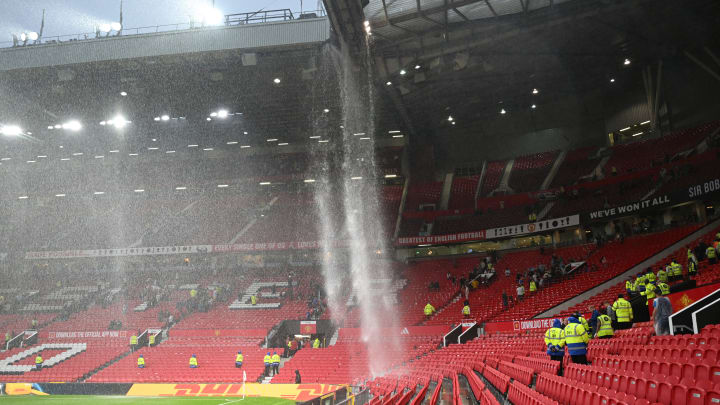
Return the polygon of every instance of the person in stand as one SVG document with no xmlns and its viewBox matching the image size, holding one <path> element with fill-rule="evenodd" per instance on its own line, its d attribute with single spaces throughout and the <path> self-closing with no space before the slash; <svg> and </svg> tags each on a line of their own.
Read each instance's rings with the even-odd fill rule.
<svg viewBox="0 0 720 405">
<path fill-rule="evenodd" d="M 676 280 L 682 280 L 683 275 L 682 271 L 682 267 L 674 258 L 671 263 L 672 271 L 673 269 L 673 274 Z"/>
<path fill-rule="evenodd" d="M 295 370 L 295 384 L 301 384 L 301 376 L 299 370 Z"/>
<path fill-rule="evenodd" d="M 713 265 L 717 263 L 717 253 L 716 249 L 712 246 L 708 246 L 706 250 L 706 256 L 709 262 L 709 263 Z"/>
<path fill-rule="evenodd" d="M 524 296 L 525 292 L 524 286 L 521 284 L 519 284 L 516 290 L 518 299 L 518 301 L 522 301 Z"/>
<path fill-rule="evenodd" d="M 198 363 L 197 356 L 194 354 L 193 353 L 191 357 L 189 360 L 189 367 L 195 369 L 193 368 L 198 368 Z"/>
<path fill-rule="evenodd" d="M 241 351 L 238 351 L 236 356 L 235 363 L 235 367 L 237 368 L 241 368 L 243 364 L 244 358 Z"/>
<path fill-rule="evenodd" d="M 434 312 L 435 312 L 435 308 L 428 302 L 424 308 L 424 314 L 426 317 L 427 318 L 431 317 Z"/>
<path fill-rule="evenodd" d="M 654 283 L 656 280 L 656 276 L 651 267 L 647 268 L 646 279 L 649 283 Z"/>
<path fill-rule="evenodd" d="M 280 360 L 280 356 L 276 353 L 278 352 L 274 352 L 273 356 L 271 358 L 272 361 L 273 375 L 277 375 L 279 372 Z"/>
<path fill-rule="evenodd" d="M 588 334 L 589 337 L 590 335 L 590 328 L 587 320 L 578 312 L 576 312 L 573 316 L 578 320 Z"/>
<path fill-rule="evenodd" d="M 470 310 L 469 301 L 467 300 L 464 301 L 464 307 L 463 305 L 462 312 L 463 318 L 470 318 Z"/>
<path fill-rule="evenodd" d="M 544 340 L 547 347 L 547 353 L 550 357 L 551 360 L 559 361 L 562 362 L 564 356 L 565 336 L 562 323 L 559 319 L 554 319 L 552 327 L 546 331 Z"/>
<path fill-rule="evenodd" d="M 508 297 L 506 292 L 504 291 L 503 290 L 502 296 L 503 308 L 506 309 L 508 308 Z"/>
<path fill-rule="evenodd" d="M 137 363 L 137 367 L 143 369 L 141 368 L 145 368 L 145 360 L 142 354 L 138 356 Z"/>
<path fill-rule="evenodd" d="M 257 303 L 257 297 L 255 295 L 251 295 L 250 299 L 251 303 L 251 305 L 255 306 Z"/>
<path fill-rule="evenodd" d="M 611 321 L 611 325 L 613 329 L 613 330 L 617 329 L 618 322 L 617 321 L 617 316 L 614 309 L 612 307 L 609 302 L 604 302 L 603 305 L 606 309 L 606 315 L 610 316 Z"/>
<path fill-rule="evenodd" d="M 644 295 L 646 298 L 646 304 L 650 305 L 649 304 L 650 300 L 654 299 L 656 297 L 656 293 L 655 292 L 656 288 L 655 284 L 649 283 L 647 283 L 645 291 L 640 295 Z"/>
<path fill-rule="evenodd" d="M 133 334 L 130 339 L 130 344 L 131 352 L 134 352 L 136 349 L 137 351 L 138 339 L 137 334 Z"/>
<path fill-rule="evenodd" d="M 660 291 L 660 294 L 664 296 L 664 295 L 668 295 L 670 293 L 670 289 L 669 285 L 664 282 L 658 281 L 657 286 Z"/>
<path fill-rule="evenodd" d="M 587 344 L 590 340 L 587 331 L 576 317 L 570 317 L 568 320 L 568 324 L 564 330 L 566 344 L 569 353 L 574 364 L 587 364 Z"/>
<path fill-rule="evenodd" d="M 695 276 L 697 273 L 698 264 L 697 266 L 697 261 L 696 259 L 694 260 L 688 260 L 687 264 L 688 270 L 688 275 L 691 276 Z M 694 259 L 694 254 L 693 257 Z"/>
<path fill-rule="evenodd" d="M 597 318 L 595 337 L 602 339 L 608 339 L 614 337 L 614 331 L 612 325 L 612 321 L 610 317 L 605 314 L 600 314 Z"/>
<path fill-rule="evenodd" d="M 42 369 L 43 365 L 43 359 L 40 353 L 39 352 L 35 359 L 35 369 L 38 370 L 38 371 Z"/>
<path fill-rule="evenodd" d="M 313 346 L 312 344 L 313 349 L 319 349 L 320 347 L 320 341 L 318 337 L 316 337 L 316 338 L 313 342 Z"/>
<path fill-rule="evenodd" d="M 632 327 L 633 313 L 631 304 L 626 300 L 625 300 L 623 295 L 619 294 L 617 300 L 613 303 L 612 307 L 616 314 L 618 322 L 618 327 L 616 328 L 620 330 L 625 329 L 629 329 Z"/>
<path fill-rule="evenodd" d="M 265 369 L 264 374 L 266 377 L 270 376 L 271 367 L 272 363 L 272 359 L 269 351 L 266 355 L 265 355 L 263 360 Z"/>
<path fill-rule="evenodd" d="M 533 294 L 537 291 L 537 286 L 536 282 L 534 278 L 531 278 L 529 282 L 529 291 L 532 295 Z M 535 277 L 535 275 L 532 276 Z"/>
<path fill-rule="evenodd" d="M 667 283 L 668 281 L 668 275 L 666 271 L 661 267 L 658 271 L 657 274 L 657 278 L 659 282 L 662 282 Z"/>
<path fill-rule="evenodd" d="M 653 303 L 654 307 L 653 318 L 655 331 L 657 336 L 668 335 L 670 334 L 669 322 L 669 318 L 672 314 L 672 306 L 670 300 L 666 297 L 662 296 L 657 298 Z"/>
</svg>

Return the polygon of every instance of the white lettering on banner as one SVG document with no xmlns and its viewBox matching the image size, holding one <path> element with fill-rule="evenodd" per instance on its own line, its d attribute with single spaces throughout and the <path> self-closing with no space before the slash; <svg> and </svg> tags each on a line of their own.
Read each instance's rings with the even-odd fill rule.
<svg viewBox="0 0 720 405">
<path fill-rule="evenodd" d="M 537 319 L 522 321 L 515 321 L 513 324 L 514 330 L 523 330 L 544 329 L 548 329 L 552 326 L 554 318 L 545 318 L 543 319 Z"/>
<path fill-rule="evenodd" d="M 408 246 L 422 244 L 431 244 L 453 242 L 462 242 L 476 240 L 481 240 L 485 239 L 485 233 L 484 229 L 479 231 L 458 233 L 456 234 L 436 235 L 426 236 L 402 237 L 397 240 L 398 245 Z"/>
<path fill-rule="evenodd" d="M 531 223 L 502 227 L 490 229 L 485 232 L 487 239 L 516 236 L 529 234 L 579 225 L 579 215 L 573 215 L 564 217 L 545 220 Z"/>
<path fill-rule="evenodd" d="M 66 331 L 60 332 L 48 332 L 48 338 L 52 339 L 53 338 L 61 339 L 62 338 L 110 338 L 127 337 L 127 331 Z"/>
<path fill-rule="evenodd" d="M 597 219 L 616 216 L 617 215 L 630 214 L 641 210 L 671 203 L 669 195 L 664 195 L 636 202 L 631 203 L 621 206 L 590 212 L 589 215 L 590 219 Z"/>
<path fill-rule="evenodd" d="M 716 178 L 706 182 L 692 186 L 688 188 L 688 197 L 692 199 L 708 194 L 715 192 L 720 191 L 720 178 Z"/>
<path fill-rule="evenodd" d="M 299 241 L 297 242 L 277 242 L 213 245 L 172 246 L 160 247 L 147 247 L 112 249 L 78 250 L 31 252 L 26 252 L 25 259 L 29 260 L 38 259 L 88 258 L 103 257 L 114 257 L 159 255 L 182 254 L 215 253 L 238 252 L 298 249 L 316 249 L 322 246 L 320 241 Z M 340 240 L 332 242 L 334 247 L 342 247 L 347 245 L 347 241 Z"/>
</svg>

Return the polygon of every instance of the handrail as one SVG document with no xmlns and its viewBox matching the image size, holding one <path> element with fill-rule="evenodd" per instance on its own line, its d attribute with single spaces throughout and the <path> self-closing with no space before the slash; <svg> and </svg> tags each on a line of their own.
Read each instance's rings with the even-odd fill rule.
<svg viewBox="0 0 720 405">
<path fill-rule="evenodd" d="M 0 48 L 20 48 L 68 42 L 91 40 L 101 40 L 107 38 L 141 35 L 164 32 L 170 32 L 186 30 L 197 30 L 220 27 L 283 21 L 290 21 L 309 18 L 304 16 L 315 14 L 318 18 L 326 15 L 324 10 L 306 10 L 302 12 L 294 12 L 288 9 L 280 10 L 265 10 L 249 13 L 230 14 L 226 15 L 224 25 L 216 26 L 205 26 L 198 22 L 192 22 L 128 28 L 123 28 L 115 33 L 107 33 L 89 32 L 51 36 L 46 36 L 25 45 L 13 46 L 13 41 L 0 41 Z M 244 20 L 238 16 L 245 16 Z"/>
</svg>

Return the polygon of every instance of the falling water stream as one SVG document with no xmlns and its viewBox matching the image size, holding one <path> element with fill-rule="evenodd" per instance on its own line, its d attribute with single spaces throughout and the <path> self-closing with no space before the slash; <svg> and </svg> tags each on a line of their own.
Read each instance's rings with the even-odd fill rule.
<svg viewBox="0 0 720 405">
<path fill-rule="evenodd" d="M 375 162 L 375 119 L 372 71 L 366 65 L 368 52 L 360 63 L 351 58 L 346 47 L 339 49 L 329 44 L 323 49 L 318 80 L 325 82 L 329 76 L 337 79 L 336 86 L 328 86 L 329 91 L 338 91 L 342 112 L 341 131 L 317 126 L 315 134 L 324 138 L 333 137 L 323 159 L 316 160 L 314 169 L 319 176 L 315 192 L 315 199 L 320 218 L 319 228 L 323 243 L 323 271 L 330 309 L 334 320 L 340 324 L 346 312 L 347 292 L 352 291 L 354 311 L 359 311 L 359 325 L 368 348 L 370 371 L 374 376 L 381 375 L 390 367 L 391 353 L 399 349 L 398 337 L 393 334 L 383 334 L 383 326 L 395 325 L 396 308 L 390 297 L 392 277 L 388 263 L 375 252 L 386 252 L 385 231 L 379 203 L 378 171 Z M 347 253 L 341 260 L 333 247 L 339 241 L 346 243 Z M 357 318 L 352 316 L 344 320 Z"/>
</svg>

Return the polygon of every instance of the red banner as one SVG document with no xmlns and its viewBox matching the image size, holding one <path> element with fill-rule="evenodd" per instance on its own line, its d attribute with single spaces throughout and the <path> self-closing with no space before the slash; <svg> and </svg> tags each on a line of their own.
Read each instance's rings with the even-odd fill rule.
<svg viewBox="0 0 720 405">
<path fill-rule="evenodd" d="M 675 313 L 716 290 L 720 287 L 720 283 L 715 283 L 698 287 L 691 289 L 670 294 L 667 296 L 671 302 L 673 313 Z M 653 300 L 649 304 L 648 308 L 651 319 L 654 311 Z"/>
<path fill-rule="evenodd" d="M 37 336 L 42 339 L 67 339 L 88 338 L 97 339 L 120 338 L 129 338 L 132 333 L 128 331 L 122 330 L 119 331 L 116 330 L 112 331 L 40 331 Z"/>
<path fill-rule="evenodd" d="M 300 324 L 300 332 L 303 334 L 313 334 L 317 333 L 317 326 L 315 321 L 301 321 Z"/>
<path fill-rule="evenodd" d="M 396 245 L 399 246 L 415 246 L 425 244 L 454 243 L 483 240 L 485 239 L 485 230 L 479 230 L 481 231 L 458 233 L 459 234 L 436 235 L 424 236 L 402 237 L 398 238 Z"/>
<path fill-rule="evenodd" d="M 431 336 L 440 337 L 445 335 L 450 330 L 449 326 L 409 326 L 405 327 L 382 328 L 379 334 L 386 336 L 391 336 L 395 335 L 404 336 Z M 339 331 L 339 337 L 348 338 L 361 338 L 363 335 L 363 330 L 360 328 L 341 328 Z"/>
<path fill-rule="evenodd" d="M 221 337 L 253 337 L 264 338 L 267 334 L 267 330 L 263 329 L 180 329 L 174 328 L 169 331 L 169 335 L 173 337 L 214 337 L 212 336 Z"/>
</svg>

